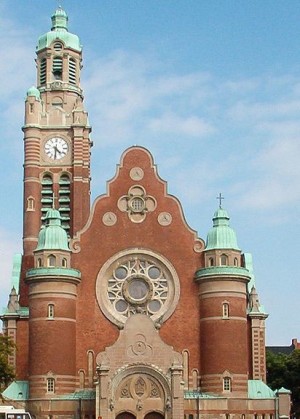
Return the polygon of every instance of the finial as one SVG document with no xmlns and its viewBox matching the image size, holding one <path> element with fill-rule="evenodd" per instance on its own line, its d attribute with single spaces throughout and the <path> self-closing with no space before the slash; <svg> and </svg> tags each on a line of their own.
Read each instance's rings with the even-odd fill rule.
<svg viewBox="0 0 300 419">
<path fill-rule="evenodd" d="M 222 196 L 222 193 L 219 193 L 219 196 L 216 197 L 217 200 L 219 200 L 219 207 L 221 210 L 222 206 L 222 200 L 226 199 Z"/>
</svg>

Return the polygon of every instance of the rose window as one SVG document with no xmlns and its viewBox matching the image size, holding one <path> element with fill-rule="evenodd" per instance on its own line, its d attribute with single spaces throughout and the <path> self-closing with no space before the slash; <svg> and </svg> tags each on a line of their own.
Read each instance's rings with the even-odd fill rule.
<svg viewBox="0 0 300 419">
<path fill-rule="evenodd" d="M 148 253 L 131 254 L 117 258 L 114 262 L 108 261 L 100 271 L 97 280 L 97 296 L 100 307 L 106 316 L 115 323 L 120 326 L 124 324 L 127 318 L 134 314 L 139 313 L 145 314 L 149 316 L 156 322 L 160 322 L 169 317 L 175 308 L 179 295 L 179 282 L 174 268 L 166 260 L 164 264 L 161 259 L 159 259 Z"/>
</svg>

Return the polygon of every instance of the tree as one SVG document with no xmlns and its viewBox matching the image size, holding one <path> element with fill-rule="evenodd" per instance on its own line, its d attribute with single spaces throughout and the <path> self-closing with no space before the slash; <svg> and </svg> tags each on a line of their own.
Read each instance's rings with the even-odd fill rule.
<svg viewBox="0 0 300 419">
<path fill-rule="evenodd" d="M 15 345 L 9 337 L 4 335 L 0 335 L 0 391 L 3 391 L 7 386 L 14 378 L 15 377 L 13 368 L 10 364 L 9 366 L 8 357 L 12 355 L 13 355 L 15 349 Z"/>
<path fill-rule="evenodd" d="M 267 382 L 270 387 L 274 390 L 279 389 L 283 387 L 290 390 L 292 393 L 292 401 L 293 405 L 292 409 L 296 417 L 300 417 L 300 350 L 295 350 L 289 354 L 278 353 L 276 354 L 268 350 L 266 354 L 267 368 Z"/>
</svg>

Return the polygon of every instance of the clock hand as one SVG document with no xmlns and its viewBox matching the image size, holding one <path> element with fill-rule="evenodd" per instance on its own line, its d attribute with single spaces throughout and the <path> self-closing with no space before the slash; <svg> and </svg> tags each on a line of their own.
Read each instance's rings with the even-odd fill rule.
<svg viewBox="0 0 300 419">
<path fill-rule="evenodd" d="M 57 157 L 57 154 L 59 151 L 57 147 L 58 146 L 54 146 L 54 159 L 58 158 Z"/>
</svg>

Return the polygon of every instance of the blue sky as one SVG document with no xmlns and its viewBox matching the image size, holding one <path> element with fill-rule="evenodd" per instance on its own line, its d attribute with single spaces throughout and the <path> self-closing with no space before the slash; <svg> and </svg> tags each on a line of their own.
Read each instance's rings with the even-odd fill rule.
<svg viewBox="0 0 300 419">
<path fill-rule="evenodd" d="M 112 177 L 123 150 L 134 144 L 145 146 L 152 152 L 161 177 L 168 181 L 169 191 L 181 200 L 187 221 L 204 240 L 212 224 L 211 219 L 217 205 L 216 197 L 221 191 L 225 198 L 223 205 L 231 215 L 231 226 L 235 229 L 240 247 L 253 255 L 256 283 L 261 302 L 269 314 L 267 322 L 267 345 L 289 345 L 294 336 L 300 340 L 299 299 L 300 292 L 298 268 L 299 263 L 300 151 L 300 1 L 192 0 L 63 0 L 62 4 L 69 16 L 69 30 L 79 35 L 84 48 L 84 66 L 82 72 L 82 84 L 85 94 L 85 103 L 93 129 L 92 170 L 92 185 L 93 199 L 105 191 L 106 181 Z M 10 287 L 12 254 L 21 251 L 22 223 L 22 169 L 23 149 L 22 130 L 25 94 L 28 88 L 36 83 L 35 48 L 38 37 L 50 29 L 50 17 L 59 2 L 52 0 L 0 0 L 0 35 L 2 44 L 0 66 L 1 89 L 0 102 L 2 139 L 0 143 L 1 176 L 0 183 L 0 307 L 5 306 Z"/>
</svg>

